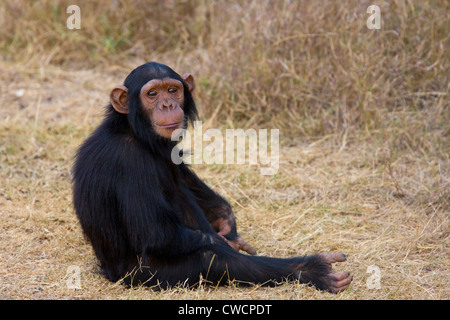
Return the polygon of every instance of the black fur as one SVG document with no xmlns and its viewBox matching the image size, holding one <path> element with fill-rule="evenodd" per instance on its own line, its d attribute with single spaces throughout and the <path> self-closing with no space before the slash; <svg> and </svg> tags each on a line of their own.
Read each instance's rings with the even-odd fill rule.
<svg viewBox="0 0 450 320">
<path fill-rule="evenodd" d="M 119 114 L 109 105 L 104 121 L 78 150 L 73 171 L 73 197 L 75 209 L 83 230 L 92 244 L 96 255 L 107 278 L 114 282 L 122 279 L 126 284 L 143 284 L 164 288 L 179 284 L 193 285 L 199 282 L 200 277 L 215 284 L 223 284 L 230 280 L 236 280 L 243 283 L 254 283 L 273 285 L 284 280 L 297 281 L 311 283 L 322 289 L 327 289 L 330 269 L 319 255 L 284 259 L 245 255 L 233 250 L 213 229 L 209 223 L 219 218 L 227 218 L 232 223 L 232 232 L 226 236 L 231 240 L 237 237 L 236 227 L 230 205 L 204 183 L 184 164 L 176 165 L 171 161 L 170 154 L 175 142 L 157 136 L 142 109 L 139 94 L 141 87 L 151 79 L 169 77 L 182 81 L 181 77 L 167 66 L 151 62 L 141 66 L 132 71 L 123 84 L 128 88 L 129 115 Z M 185 122 L 194 120 L 197 114 L 195 104 L 185 83 Z"/>
</svg>

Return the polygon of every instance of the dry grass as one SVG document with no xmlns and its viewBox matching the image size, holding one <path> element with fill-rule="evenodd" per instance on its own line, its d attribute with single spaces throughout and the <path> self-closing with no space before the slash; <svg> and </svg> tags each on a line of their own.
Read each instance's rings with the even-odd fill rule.
<svg viewBox="0 0 450 320">
<path fill-rule="evenodd" d="M 65 28 L 67 2 L 42 1 L 27 5 L 17 1 L 3 1 L 0 7 L 0 139 L 0 298 L 33 299 L 360 299 L 449 299 L 450 171 L 449 44 L 448 1 L 378 1 L 382 15 L 382 30 L 366 29 L 368 2 L 237 1 L 224 2 L 199 1 L 152 3 L 137 1 L 132 6 L 120 1 L 81 3 L 82 30 L 70 31 Z M 181 288 L 160 292 L 139 288 L 131 290 L 109 282 L 99 274 L 96 260 L 88 243 L 83 237 L 71 203 L 70 169 L 74 151 L 99 122 L 110 88 L 121 82 L 132 68 L 149 59 L 164 62 L 180 72 L 194 72 L 198 85 L 197 98 L 203 119 L 223 128 L 279 128 L 281 135 L 280 169 L 275 176 L 260 176 L 258 168 L 238 165 L 194 166 L 195 170 L 233 204 L 241 233 L 261 254 L 281 257 L 323 251 L 341 251 L 348 254 L 348 262 L 338 268 L 351 270 L 355 282 L 348 291 L 336 296 L 299 285 L 286 285 L 275 288 L 213 288 L 205 286 L 195 290 Z M 67 268 L 72 265 L 81 267 L 82 288 L 75 291 L 66 287 Z M 381 269 L 381 290 L 370 289 L 366 283 L 370 275 L 366 270 L 372 264 Z M 165 9 L 155 14 L 154 7 Z"/>
</svg>

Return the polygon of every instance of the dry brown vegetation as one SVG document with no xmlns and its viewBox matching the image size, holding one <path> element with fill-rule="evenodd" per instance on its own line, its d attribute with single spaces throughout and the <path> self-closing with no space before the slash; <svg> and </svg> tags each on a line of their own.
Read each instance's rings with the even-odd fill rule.
<svg viewBox="0 0 450 320">
<path fill-rule="evenodd" d="M 449 251 L 450 175 L 450 80 L 449 3 L 445 1 L 226 1 L 80 1 L 82 30 L 68 30 L 66 7 L 78 1 L 6 1 L 0 4 L 0 299 L 332 299 L 450 299 Z M 161 292 L 140 288 L 129 289 L 109 282 L 100 274 L 91 247 L 83 236 L 72 207 L 70 173 L 74 151 L 99 122 L 111 88 L 122 81 L 132 68 L 150 59 L 168 64 L 180 73 L 192 72 L 197 78 L 197 98 L 201 119 L 219 128 L 280 128 L 280 169 L 275 176 L 261 176 L 257 167 L 237 165 L 195 165 L 194 169 L 230 201 L 234 208 L 241 233 L 261 254 L 281 257 L 325 251 L 339 251 L 348 254 L 348 262 L 336 268 L 350 270 L 355 277 L 352 286 L 341 295 L 332 295 L 297 284 L 284 285 L 276 288 L 202 287 L 195 289 L 178 288 Z M 368 30 L 366 8 L 371 4 L 380 5 L 382 21 L 381 30 Z M 81 290 L 67 289 L 67 268 L 72 265 L 81 267 Z M 366 286 L 371 274 L 366 272 L 372 264 L 381 270 L 381 288 L 377 290 Z"/>
</svg>

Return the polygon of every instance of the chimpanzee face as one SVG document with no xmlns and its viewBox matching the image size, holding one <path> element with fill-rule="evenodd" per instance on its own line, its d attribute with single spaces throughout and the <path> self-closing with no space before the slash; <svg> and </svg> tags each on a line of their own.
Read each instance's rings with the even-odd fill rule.
<svg viewBox="0 0 450 320">
<path fill-rule="evenodd" d="M 140 98 L 143 110 L 149 119 L 155 132 L 159 135 L 166 138 L 170 138 L 174 130 L 178 129 L 183 127 L 184 113 L 184 88 L 182 83 L 178 80 L 167 78 L 162 79 L 154 79 L 146 83 L 142 88 L 140 94 Z"/>
<path fill-rule="evenodd" d="M 185 115 L 185 89 L 184 83 L 189 91 L 192 93 L 195 87 L 194 77 L 188 73 L 181 76 L 182 81 L 168 77 L 160 79 L 153 79 L 144 84 L 140 90 L 139 98 L 142 110 L 151 124 L 154 131 L 159 136 L 170 139 L 172 134 L 176 129 L 183 128 Z M 114 88 L 110 95 L 111 103 L 115 110 L 120 113 L 125 114 L 129 114 L 129 105 L 128 88 L 122 84 Z"/>
</svg>

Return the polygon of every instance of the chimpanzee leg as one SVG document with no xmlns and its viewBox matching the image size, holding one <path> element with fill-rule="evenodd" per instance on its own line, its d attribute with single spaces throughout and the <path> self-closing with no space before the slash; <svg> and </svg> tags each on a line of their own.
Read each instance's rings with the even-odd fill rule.
<svg viewBox="0 0 450 320">
<path fill-rule="evenodd" d="M 212 250 L 200 250 L 185 257 L 173 259 L 149 257 L 139 265 L 129 268 L 129 274 L 124 280 L 126 284 L 131 285 L 144 284 L 150 286 L 155 286 L 163 289 L 177 285 L 186 285 L 191 286 L 197 284 L 200 280 L 200 274 L 205 281 L 215 284 L 226 284 L 230 279 L 244 285 L 257 284 L 273 286 L 284 281 L 298 281 L 313 284 L 318 288 L 335 292 L 345 289 L 352 280 L 347 273 L 337 274 L 331 271 L 331 263 L 345 261 L 345 256 L 338 254 L 325 254 L 283 259 L 259 256 L 252 256 L 239 253 L 232 249 L 224 242 L 216 244 Z"/>
</svg>

